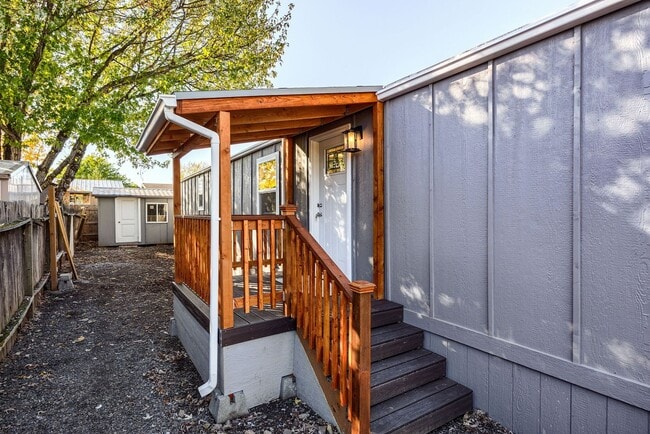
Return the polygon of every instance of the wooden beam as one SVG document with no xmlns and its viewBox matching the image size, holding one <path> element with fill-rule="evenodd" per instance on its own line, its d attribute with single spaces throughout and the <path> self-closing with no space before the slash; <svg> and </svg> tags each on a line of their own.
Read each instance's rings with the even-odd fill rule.
<svg viewBox="0 0 650 434">
<path fill-rule="evenodd" d="M 317 119 L 331 117 L 344 117 L 349 111 L 349 107 L 337 105 L 333 106 L 307 107 L 268 109 L 254 109 L 242 110 L 232 113 L 232 126 L 260 123 L 275 122 L 294 121 L 308 119 Z"/>
<path fill-rule="evenodd" d="M 193 149 L 196 149 L 197 144 L 207 142 L 209 147 L 209 140 L 199 134 L 193 133 L 182 143 L 175 149 L 174 148 L 174 153 L 179 153 L 183 152 L 187 153 Z M 203 126 L 211 130 L 212 130 L 211 126 L 215 124 L 216 115 L 209 118 L 205 123 L 199 123 Z"/>
<path fill-rule="evenodd" d="M 177 103 L 176 113 L 182 115 L 223 111 L 231 111 L 253 109 L 301 107 L 318 106 L 360 104 L 377 102 L 377 98 L 375 92 L 363 92 L 364 93 L 294 95 L 237 97 L 193 99 L 179 100 Z"/>
<path fill-rule="evenodd" d="M 374 259 L 373 264 L 374 266 L 373 275 L 376 286 L 375 293 L 375 299 L 384 299 L 385 279 L 385 231 L 384 208 L 384 191 L 385 187 L 384 172 L 384 107 L 382 102 L 377 102 L 373 107 L 373 170 L 374 174 L 373 187 L 373 236 L 374 242 L 373 251 Z"/>
<path fill-rule="evenodd" d="M 250 141 L 265 140 L 294 136 L 302 133 L 309 130 L 311 128 L 291 128 L 287 129 L 252 133 L 233 134 L 231 138 L 231 143 L 242 143 Z"/>
<path fill-rule="evenodd" d="M 294 198 L 295 160 L 295 142 L 294 137 L 283 139 L 283 146 L 282 150 L 283 154 L 282 160 L 283 170 L 284 192 L 284 204 L 294 204 Z"/>
<path fill-rule="evenodd" d="M 56 201 L 55 196 L 55 186 L 51 185 L 48 190 L 48 201 L 49 223 L 49 246 L 50 254 L 49 258 L 50 264 L 50 289 L 55 292 L 58 288 L 58 275 L 57 252 L 58 247 L 57 244 L 58 240 L 56 228 L 56 218 L 55 205 Z"/>
<path fill-rule="evenodd" d="M 247 133 L 269 131 L 282 130 L 296 128 L 312 128 L 326 124 L 337 118 L 335 117 L 327 117 L 325 118 L 306 119 L 285 121 L 243 124 L 232 127 L 232 135 Z"/>
<path fill-rule="evenodd" d="M 221 111 L 217 115 L 217 130 L 220 140 L 220 172 L 219 187 L 220 231 L 220 266 L 219 281 L 220 325 L 222 329 L 234 327 L 232 268 L 232 212 L 231 179 L 230 144 L 231 144 L 230 117 L 230 112 Z"/>
</svg>

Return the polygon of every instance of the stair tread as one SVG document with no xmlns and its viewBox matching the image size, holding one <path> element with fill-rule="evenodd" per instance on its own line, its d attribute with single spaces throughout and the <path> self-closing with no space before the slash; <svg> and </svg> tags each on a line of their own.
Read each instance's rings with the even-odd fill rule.
<svg viewBox="0 0 650 434">
<path fill-rule="evenodd" d="M 449 420 L 471 409 L 471 390 L 457 383 L 436 393 L 426 396 L 381 417 L 373 420 L 371 424 L 371 432 L 376 433 L 388 433 L 400 430 L 406 432 L 415 428 L 426 427 L 428 431 L 434 429 Z M 407 395 L 415 391 L 411 391 L 403 394 Z M 392 399 L 401 399 L 402 395 Z M 390 400 L 379 405 L 390 402 Z M 374 406 L 371 411 L 375 410 Z"/>
<path fill-rule="evenodd" d="M 405 323 L 398 323 L 379 327 L 372 330 L 371 339 L 371 344 L 372 346 L 393 340 L 399 339 L 403 337 L 419 333 L 423 333 L 421 329 L 418 328 Z"/>
<path fill-rule="evenodd" d="M 382 384 L 408 375 L 424 369 L 430 366 L 444 362 L 444 358 L 436 354 L 429 352 L 429 354 L 403 361 L 402 363 L 395 365 L 390 369 L 386 369 L 371 374 L 371 388 L 375 387 Z M 391 357 L 396 359 L 402 355 Z"/>
<path fill-rule="evenodd" d="M 375 405 L 371 409 L 371 422 L 399 410 L 423 399 L 429 396 L 433 395 L 457 384 L 456 382 L 446 377 L 441 378 L 441 379 L 425 384 L 410 391 Z"/>
<path fill-rule="evenodd" d="M 421 348 L 404 353 L 391 357 L 386 358 L 372 363 L 371 368 L 371 374 L 373 375 L 385 369 L 388 369 L 403 363 L 431 354 L 431 351 Z M 441 355 L 440 357 L 444 359 Z"/>
<path fill-rule="evenodd" d="M 397 303 L 384 299 L 382 300 L 373 300 L 371 304 L 371 313 L 376 313 L 385 311 L 403 309 L 403 306 Z"/>
</svg>

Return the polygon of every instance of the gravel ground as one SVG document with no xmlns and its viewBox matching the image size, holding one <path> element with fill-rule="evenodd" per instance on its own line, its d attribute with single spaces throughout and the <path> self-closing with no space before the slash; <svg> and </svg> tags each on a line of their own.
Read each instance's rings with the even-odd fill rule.
<svg viewBox="0 0 650 434">
<path fill-rule="evenodd" d="M 179 342 L 168 334 L 168 319 L 172 316 L 170 282 L 172 278 L 173 250 L 170 246 L 103 248 L 83 244 L 77 251 L 76 262 L 81 279 L 70 292 L 62 293 L 47 292 L 39 312 L 22 330 L 10 356 L 0 363 L 0 433 L 84 433 L 113 432 L 144 433 L 217 432 L 240 433 L 321 433 L 332 431 L 330 426 L 298 399 L 276 401 L 251 409 L 249 416 L 234 420 L 222 425 L 215 423 L 208 410 L 208 399 L 201 399 L 196 387 L 202 382 Z M 481 412 L 472 412 L 439 429 L 437 433 L 508 433 Z"/>
</svg>

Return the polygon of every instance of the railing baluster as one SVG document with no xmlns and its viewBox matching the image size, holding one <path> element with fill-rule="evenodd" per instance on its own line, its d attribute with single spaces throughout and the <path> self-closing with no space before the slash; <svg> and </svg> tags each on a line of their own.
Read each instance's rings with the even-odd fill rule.
<svg viewBox="0 0 650 434">
<path fill-rule="evenodd" d="M 277 301 L 276 298 L 276 256 L 277 252 L 276 247 L 276 230 L 274 222 L 270 222 L 269 239 L 270 269 L 270 302 L 271 308 L 275 309 Z"/>
<path fill-rule="evenodd" d="M 263 266 L 263 235 L 262 220 L 257 220 L 256 229 L 257 251 L 257 289 L 258 299 L 257 306 L 259 310 L 264 310 L 264 297 Z"/>
<path fill-rule="evenodd" d="M 243 255 L 243 287 L 244 309 L 246 313 L 250 312 L 250 262 L 251 250 L 250 241 L 249 224 L 248 220 L 243 220 L 243 232 L 242 236 L 243 240 L 243 246 L 244 250 Z"/>
<path fill-rule="evenodd" d="M 330 337 L 331 339 L 330 330 L 331 326 L 330 317 L 330 305 L 331 299 L 329 274 L 324 270 L 324 293 L 323 336 L 323 374 L 327 376 L 330 374 L 331 361 L 330 356 Z"/>
</svg>

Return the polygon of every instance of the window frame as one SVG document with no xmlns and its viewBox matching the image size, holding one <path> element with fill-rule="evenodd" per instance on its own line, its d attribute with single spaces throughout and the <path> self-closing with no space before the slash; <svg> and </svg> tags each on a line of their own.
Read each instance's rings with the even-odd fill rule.
<svg viewBox="0 0 650 434">
<path fill-rule="evenodd" d="M 169 221 L 169 204 L 166 202 L 147 202 L 146 205 L 145 216 L 145 220 L 146 224 L 167 224 Z M 149 221 L 148 207 L 155 204 L 156 210 L 156 221 Z M 165 220 L 163 221 L 158 221 L 159 214 L 158 213 L 158 208 L 159 204 L 164 206 L 165 214 L 164 212 Z"/>
<path fill-rule="evenodd" d="M 267 155 L 256 159 L 254 178 L 255 182 L 255 197 L 257 198 L 256 205 L 256 211 L 257 215 L 261 215 L 261 208 L 262 202 L 260 196 L 262 194 L 275 193 L 275 211 L 267 215 L 276 215 L 279 213 L 280 201 L 280 182 L 279 178 L 280 172 L 280 165 L 279 152 L 277 151 Z M 276 179 L 276 184 L 274 189 L 267 189 L 259 190 L 259 169 L 260 165 L 270 161 L 275 161 Z"/>
</svg>

